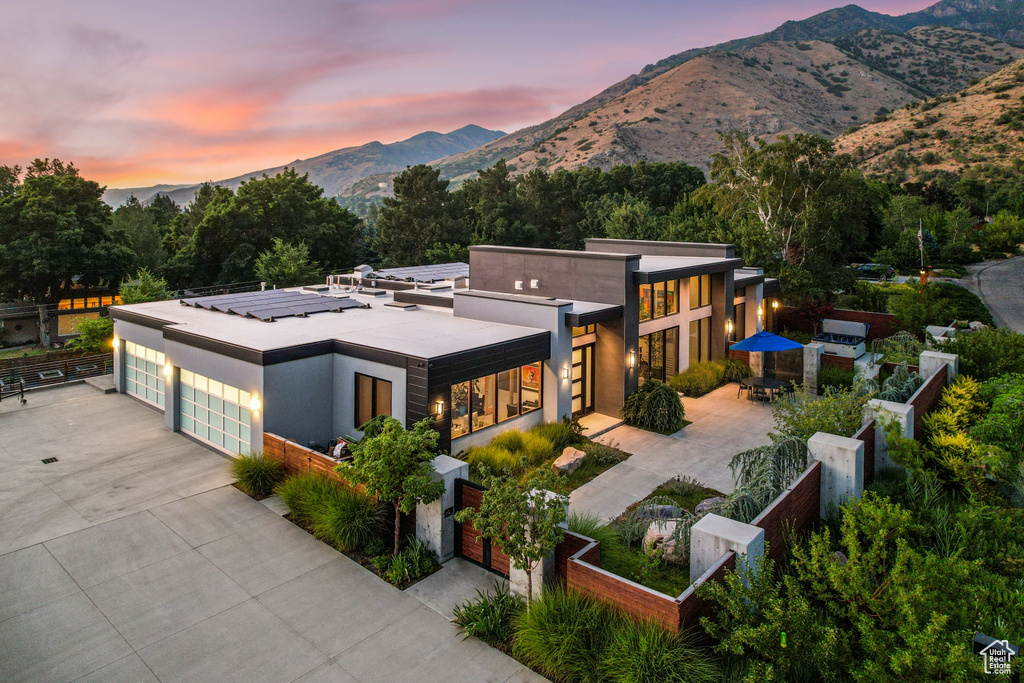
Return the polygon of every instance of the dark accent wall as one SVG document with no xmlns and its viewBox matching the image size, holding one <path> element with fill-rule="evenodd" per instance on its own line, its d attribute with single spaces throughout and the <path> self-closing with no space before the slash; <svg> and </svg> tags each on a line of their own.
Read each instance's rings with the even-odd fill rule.
<svg viewBox="0 0 1024 683">
<path fill-rule="evenodd" d="M 408 358 L 406 364 L 406 428 L 410 428 L 417 422 L 431 414 L 429 402 L 428 379 L 428 360 L 416 358 Z"/>
<path fill-rule="evenodd" d="M 446 450 L 451 446 L 450 431 L 451 385 L 535 362 L 548 360 L 550 356 L 550 332 L 543 332 L 516 341 L 506 342 L 430 359 L 426 368 L 426 401 L 422 404 L 424 412 L 418 419 L 430 414 L 435 418 L 433 425 L 440 433 L 439 445 Z M 407 414 L 411 424 L 414 420 L 414 406 L 413 399 L 420 400 L 419 394 L 412 395 L 412 368 L 409 369 Z M 444 410 L 439 418 L 432 413 L 432 408 L 440 398 L 444 403 Z M 416 368 L 417 382 L 423 381 L 418 377 L 421 370 Z"/>
<path fill-rule="evenodd" d="M 425 292 L 413 291 L 396 291 L 393 296 L 395 302 L 417 304 L 421 305 L 442 307 L 451 309 L 454 305 L 454 300 L 452 296 L 445 296 L 433 295 Z"/>
<path fill-rule="evenodd" d="M 623 405 L 626 395 L 626 360 L 627 356 L 624 319 L 598 323 L 595 348 L 595 411 L 607 415 L 616 416 Z"/>
<path fill-rule="evenodd" d="M 731 269 L 722 273 L 715 273 L 710 276 L 712 285 L 711 350 L 711 360 L 727 357 L 728 352 L 727 346 L 726 321 L 734 319 L 734 273 Z"/>
</svg>

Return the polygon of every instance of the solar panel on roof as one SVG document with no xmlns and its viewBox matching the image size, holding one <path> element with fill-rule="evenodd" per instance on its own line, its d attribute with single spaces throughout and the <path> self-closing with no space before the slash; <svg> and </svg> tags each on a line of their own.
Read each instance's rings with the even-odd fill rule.
<svg viewBox="0 0 1024 683">
<path fill-rule="evenodd" d="M 248 293 L 184 299 L 181 303 L 199 308 L 269 321 L 279 318 L 299 316 L 332 311 L 339 312 L 346 309 L 365 306 L 359 302 L 294 291 L 273 290 Z"/>
<path fill-rule="evenodd" d="M 469 267 L 467 263 L 453 263 L 383 269 L 374 272 L 374 276 L 381 278 L 391 278 L 401 280 L 411 280 L 419 282 L 428 282 L 459 277 L 469 277 Z"/>
</svg>

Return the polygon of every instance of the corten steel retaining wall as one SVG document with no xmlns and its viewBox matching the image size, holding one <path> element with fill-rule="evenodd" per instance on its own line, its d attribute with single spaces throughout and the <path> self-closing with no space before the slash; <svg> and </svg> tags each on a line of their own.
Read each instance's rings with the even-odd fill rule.
<svg viewBox="0 0 1024 683">
<path fill-rule="evenodd" d="M 829 354 L 821 354 L 821 366 L 830 366 L 853 370 L 855 364 L 853 358 L 846 357 Z"/>
<path fill-rule="evenodd" d="M 934 375 L 927 379 L 924 383 L 906 403 L 914 405 L 914 433 L 915 437 L 922 435 L 923 420 L 926 415 L 936 408 L 941 398 L 942 391 L 946 385 L 947 377 L 947 365 L 942 365 Z"/>
<path fill-rule="evenodd" d="M 740 361 L 748 365 L 749 365 L 749 352 L 745 351 L 731 349 L 729 352 L 729 357 Z"/>
<path fill-rule="evenodd" d="M 891 375 L 899 364 L 891 362 L 884 362 L 881 367 L 881 371 L 887 375 Z M 915 365 L 908 365 L 906 369 L 910 372 L 919 372 L 919 366 Z"/>
<path fill-rule="evenodd" d="M 898 331 L 895 322 L 895 318 L 892 314 L 838 309 L 824 317 L 830 319 L 866 323 L 870 325 L 867 339 L 869 343 L 875 339 L 890 337 Z M 798 315 L 795 308 L 780 306 L 776 313 L 774 325 L 777 330 L 784 328 L 814 334 L 814 323 Z"/>
<path fill-rule="evenodd" d="M 678 633 L 693 630 L 701 640 L 707 640 L 706 634 L 699 630 L 701 617 L 711 617 L 716 605 L 695 595 L 695 586 L 691 585 L 675 600 L 679 605 Z M 734 550 L 724 554 L 694 585 L 701 585 L 708 581 L 723 581 L 726 573 L 735 569 L 736 556 Z"/>
<path fill-rule="evenodd" d="M 863 476 L 864 486 L 866 487 L 873 481 L 875 466 L 875 421 L 870 419 L 852 438 L 862 441 L 864 445 L 864 456 L 863 463 L 864 469 Z"/>
<path fill-rule="evenodd" d="M 777 559 L 785 554 L 785 537 L 787 527 L 798 534 L 809 530 L 819 519 L 821 475 L 821 461 L 813 461 L 809 467 L 777 498 L 749 524 L 764 529 L 767 554 L 773 559 Z"/>
</svg>

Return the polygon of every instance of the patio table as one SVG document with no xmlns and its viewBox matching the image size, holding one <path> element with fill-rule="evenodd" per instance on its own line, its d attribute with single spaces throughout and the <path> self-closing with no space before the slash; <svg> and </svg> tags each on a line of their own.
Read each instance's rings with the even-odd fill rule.
<svg viewBox="0 0 1024 683">
<path fill-rule="evenodd" d="M 769 392 L 777 393 L 785 389 L 786 383 L 782 381 L 771 378 L 759 377 L 748 377 L 741 381 L 744 386 L 751 388 L 762 388 Z"/>
</svg>

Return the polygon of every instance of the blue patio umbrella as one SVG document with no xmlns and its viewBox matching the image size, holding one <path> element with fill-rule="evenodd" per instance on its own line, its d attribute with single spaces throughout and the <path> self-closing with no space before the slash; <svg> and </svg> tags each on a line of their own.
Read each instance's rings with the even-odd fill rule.
<svg viewBox="0 0 1024 683">
<path fill-rule="evenodd" d="M 730 346 L 730 349 L 751 352 L 770 352 L 791 350 L 799 348 L 803 348 L 801 344 L 775 334 L 766 331 L 762 331 Z"/>
</svg>

